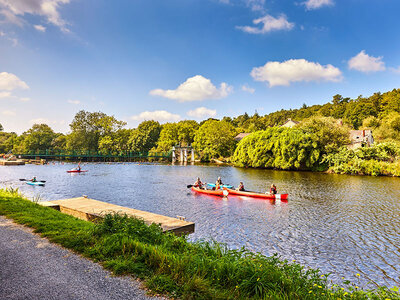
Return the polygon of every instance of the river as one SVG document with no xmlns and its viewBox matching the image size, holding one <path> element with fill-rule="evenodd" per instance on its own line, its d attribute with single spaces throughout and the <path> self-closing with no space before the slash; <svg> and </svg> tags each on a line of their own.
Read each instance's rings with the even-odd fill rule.
<svg viewBox="0 0 400 300">
<path fill-rule="evenodd" d="M 324 273 L 331 273 L 330 278 L 338 284 L 344 277 L 361 286 L 372 287 L 376 285 L 400 286 L 400 178 L 353 176 L 319 173 L 264 170 L 216 166 L 143 164 L 133 163 L 92 163 L 82 166 L 90 172 L 83 174 L 69 174 L 65 172 L 75 165 L 58 163 L 39 166 L 33 165 L 0 167 L 0 185 L 17 187 L 28 197 L 39 197 L 42 201 L 76 197 L 86 195 L 94 199 L 174 217 L 179 215 L 196 224 L 195 233 L 189 236 L 191 240 L 206 239 L 227 243 L 232 248 L 246 247 L 250 250 L 269 255 L 276 253 L 285 259 L 314 268 L 318 268 Z M 230 197 L 226 199 L 193 193 L 186 186 L 194 181 L 198 175 L 203 181 L 214 182 L 219 175 L 224 182 L 236 185 L 242 180 L 248 190 L 265 191 L 267 184 L 275 183 L 280 193 L 289 192 L 289 202 L 264 200 L 241 197 Z M 47 181 L 45 187 L 31 187 L 17 179 L 33 177 Z"/>
</svg>

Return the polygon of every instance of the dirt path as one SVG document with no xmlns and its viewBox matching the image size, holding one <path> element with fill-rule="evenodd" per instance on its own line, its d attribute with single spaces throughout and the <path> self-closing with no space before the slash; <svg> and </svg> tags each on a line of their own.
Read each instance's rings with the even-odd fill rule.
<svg viewBox="0 0 400 300">
<path fill-rule="evenodd" d="M 114 277 L 99 265 L 77 255 L 33 233 L 31 229 L 22 226 L 0 216 L 0 299 L 64 299 L 86 299 L 100 300 L 111 299 L 162 299 L 146 296 L 144 290 L 140 289 L 140 284 L 129 277 Z"/>
</svg>

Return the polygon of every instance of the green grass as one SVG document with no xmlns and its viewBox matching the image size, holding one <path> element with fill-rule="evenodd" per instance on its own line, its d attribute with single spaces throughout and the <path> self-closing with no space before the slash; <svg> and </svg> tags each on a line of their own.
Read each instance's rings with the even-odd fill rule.
<svg viewBox="0 0 400 300">
<path fill-rule="evenodd" d="M 175 298 L 190 299 L 391 299 L 400 299 L 399 294 L 384 287 L 374 290 L 365 291 L 348 282 L 342 286 L 329 286 L 327 276 L 316 270 L 306 268 L 296 263 L 282 260 L 277 256 L 268 257 L 245 250 L 231 250 L 222 244 L 214 242 L 190 242 L 184 237 L 178 237 L 170 233 L 163 233 L 161 228 L 155 225 L 147 226 L 140 220 L 118 215 L 107 215 L 104 220 L 96 224 L 80 220 L 47 207 L 43 207 L 25 199 L 15 190 L 0 190 L 0 214 L 13 219 L 17 222 L 32 227 L 37 232 L 50 240 L 98 262 L 116 274 L 126 274 L 139 277 L 151 291 Z"/>
</svg>

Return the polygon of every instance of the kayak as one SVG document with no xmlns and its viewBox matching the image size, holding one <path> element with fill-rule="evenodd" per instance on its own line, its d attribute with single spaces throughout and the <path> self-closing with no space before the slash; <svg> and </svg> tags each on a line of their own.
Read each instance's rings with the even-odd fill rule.
<svg viewBox="0 0 400 300">
<path fill-rule="evenodd" d="M 45 184 L 44 182 L 38 181 L 34 182 L 30 181 L 26 181 L 26 184 L 34 186 L 44 186 Z"/>
<path fill-rule="evenodd" d="M 229 193 L 229 191 L 227 190 L 210 190 L 202 189 L 195 187 L 191 187 L 192 191 L 199 193 L 211 195 L 223 197 L 223 196 L 227 196 Z"/>
<path fill-rule="evenodd" d="M 88 172 L 88 170 L 68 170 L 67 173 L 79 173 Z"/>
<path fill-rule="evenodd" d="M 288 200 L 288 194 L 274 194 L 276 195 L 270 194 L 266 194 L 249 191 L 239 191 L 232 189 L 225 189 L 229 191 L 229 195 L 233 195 L 251 197 L 269 199 L 273 199 Z"/>
<path fill-rule="evenodd" d="M 222 185 L 223 188 L 232 189 L 233 187 L 234 186 L 228 185 Z M 207 183 L 208 186 L 215 188 L 216 186 L 216 185 L 211 183 Z"/>
</svg>

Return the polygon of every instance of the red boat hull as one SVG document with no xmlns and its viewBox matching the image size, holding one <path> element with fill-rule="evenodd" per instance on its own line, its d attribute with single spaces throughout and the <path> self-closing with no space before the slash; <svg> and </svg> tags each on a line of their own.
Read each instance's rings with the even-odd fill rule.
<svg viewBox="0 0 400 300">
<path fill-rule="evenodd" d="M 192 191 L 199 193 L 206 194 L 210 195 L 223 197 L 224 195 L 224 191 L 222 190 L 207 190 L 194 187 L 191 187 Z"/>
<path fill-rule="evenodd" d="M 247 191 L 239 191 L 231 189 L 227 189 L 227 190 L 229 193 L 229 195 L 233 195 L 250 197 L 267 199 L 271 199 L 272 200 L 277 199 L 284 200 L 288 200 L 288 194 L 275 194 L 277 195 L 269 194 L 265 194 Z"/>
<path fill-rule="evenodd" d="M 88 172 L 88 170 L 68 170 L 67 173 L 79 173 Z"/>
</svg>

